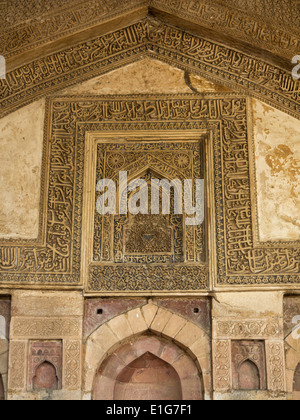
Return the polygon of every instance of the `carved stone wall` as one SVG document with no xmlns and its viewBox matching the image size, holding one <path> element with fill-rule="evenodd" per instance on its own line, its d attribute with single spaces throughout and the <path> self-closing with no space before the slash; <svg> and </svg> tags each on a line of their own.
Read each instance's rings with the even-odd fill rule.
<svg viewBox="0 0 300 420">
<path fill-rule="evenodd" d="M 210 158 L 214 161 L 214 173 L 210 172 L 209 177 L 214 179 L 213 204 L 215 208 L 217 275 L 217 286 L 263 285 L 270 284 L 280 285 L 295 284 L 299 283 L 299 247 L 273 243 L 271 247 L 255 243 L 252 196 L 255 192 L 250 182 L 252 143 L 247 132 L 251 130 L 251 121 L 248 117 L 247 98 L 225 93 L 221 98 L 189 96 L 168 98 L 91 98 L 75 102 L 73 97 L 48 101 L 47 118 L 49 122 L 45 150 L 49 150 L 49 159 L 44 160 L 44 177 L 47 194 L 45 204 L 44 225 L 46 229 L 42 244 L 32 247 L 4 243 L 0 249 L 2 261 L 0 278 L 3 284 L 12 284 L 20 282 L 20 274 L 23 282 L 63 285 L 80 285 L 82 281 L 81 272 L 81 253 L 83 178 L 85 136 L 87 132 L 115 132 L 114 136 L 123 135 L 130 131 L 150 130 L 155 136 L 164 132 L 172 139 L 172 133 L 184 133 L 185 137 L 196 130 L 202 130 L 206 135 Z M 87 290 L 91 292 L 133 290 L 137 291 L 148 290 L 186 290 L 195 291 L 209 289 L 208 265 L 204 264 L 161 266 L 160 275 L 150 263 L 147 267 L 124 265 L 114 266 L 85 261 L 84 270 L 90 265 L 90 272 Z M 163 278 L 165 282 L 160 286 L 154 281 Z M 131 286 L 127 283 L 129 278 L 137 280 Z M 82 219 L 86 221 L 91 214 L 87 212 Z M 91 243 L 91 238 L 85 236 L 86 244 Z M 117 281 L 110 281 L 117 276 Z"/>
<path fill-rule="evenodd" d="M 284 349 L 284 341 L 282 311 L 282 295 L 271 294 L 267 296 L 259 293 L 245 293 L 233 296 L 218 294 L 218 301 L 213 300 L 213 351 L 214 385 L 215 398 L 222 400 L 233 400 L 237 399 L 254 400 L 266 400 L 286 399 L 286 369 Z"/>
<path fill-rule="evenodd" d="M 12 324 L 10 337 L 9 384 L 9 399 L 24 399 L 28 400 L 35 399 L 81 399 L 81 366 L 82 334 L 83 300 L 79 293 L 73 292 L 64 293 L 44 292 L 41 296 L 40 292 L 21 292 L 14 293 L 13 301 Z M 44 363 L 43 382 L 37 379 L 39 367 L 43 368 Z M 51 382 L 51 367 L 58 383 Z"/>
<path fill-rule="evenodd" d="M 130 12 L 134 15 L 142 10 L 146 14 L 149 7 L 151 11 L 163 12 L 183 18 L 209 30 L 219 31 L 242 42 L 247 42 L 289 58 L 298 52 L 299 42 L 299 6 L 296 0 L 283 0 L 274 2 L 270 0 L 234 1 L 183 0 L 130 0 L 121 2 L 117 1 L 99 0 L 88 1 L 70 0 L 66 3 L 59 0 L 53 0 L 46 5 L 39 0 L 27 0 L 21 3 L 16 1 L 6 1 L 1 2 L 2 10 L 1 18 L 2 30 L 1 36 L 3 52 L 7 56 L 12 56 L 62 38 L 102 23 Z M 282 10 L 286 11 L 282 15 Z"/>
<path fill-rule="evenodd" d="M 9 72 L 4 80 L 0 80 L 0 115 L 3 116 L 35 100 L 62 89 L 137 60 L 142 56 L 148 55 L 187 70 L 193 69 L 195 72 L 227 87 L 239 90 L 252 95 L 294 116 L 299 117 L 299 95 L 298 82 L 293 80 L 290 70 L 284 70 L 280 67 L 246 53 L 226 47 L 221 44 L 169 25 L 165 24 L 158 20 L 147 18 L 127 28 L 77 44 L 72 48 L 44 56 Z"/>
</svg>

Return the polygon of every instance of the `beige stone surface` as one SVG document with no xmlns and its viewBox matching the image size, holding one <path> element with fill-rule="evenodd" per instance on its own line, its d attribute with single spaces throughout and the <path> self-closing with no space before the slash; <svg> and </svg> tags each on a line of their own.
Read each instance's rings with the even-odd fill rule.
<svg viewBox="0 0 300 420">
<path fill-rule="evenodd" d="M 134 334 L 132 330 L 129 322 L 126 316 L 125 315 L 121 315 L 121 316 L 115 318 L 108 322 L 109 327 L 119 339 L 121 341 L 126 338 Z"/>
<path fill-rule="evenodd" d="M 300 240 L 300 121 L 285 114 L 257 100 L 253 100 L 255 152 L 258 201 L 259 235 L 261 241 L 294 240 Z"/>
<path fill-rule="evenodd" d="M 140 309 L 141 308 L 138 308 L 131 311 L 129 311 L 127 315 L 130 326 L 132 330 L 135 335 L 143 332 L 147 330 L 148 326 L 147 325 Z"/>
<path fill-rule="evenodd" d="M 81 292 L 71 292 L 31 291 L 16 291 L 13 293 L 12 304 L 12 315 L 15 316 L 51 317 L 68 316 L 72 315 L 75 316 L 83 316 L 84 304 L 83 297 Z"/>
<path fill-rule="evenodd" d="M 190 322 L 175 336 L 175 340 L 185 346 L 188 347 L 192 346 L 202 334 L 201 330 L 197 325 L 193 324 Z"/>
<path fill-rule="evenodd" d="M 27 239 L 33 239 L 38 236 L 41 169 L 45 107 L 45 101 L 41 100 L 30 105 L 0 120 L 0 200 L 1 204 L 0 209 L 0 238 Z"/>
<path fill-rule="evenodd" d="M 225 317 L 233 317 L 237 319 L 257 318 L 257 316 L 264 318 L 269 317 L 278 317 L 282 316 L 283 307 L 282 298 L 282 292 L 242 292 L 238 293 L 218 293 L 217 298 L 213 300 L 213 317 L 221 319 Z"/>
<path fill-rule="evenodd" d="M 156 332 L 157 333 L 161 333 L 164 329 L 170 318 L 171 318 L 172 314 L 171 312 L 164 310 L 166 309 L 159 308 L 159 309 L 153 322 L 151 326 L 151 330 Z"/>
<path fill-rule="evenodd" d="M 167 324 L 163 331 L 163 335 L 174 338 L 178 334 L 180 330 L 182 330 L 185 325 L 186 325 L 187 321 L 182 317 L 174 314 L 170 319 Z"/>
<path fill-rule="evenodd" d="M 158 307 L 152 304 L 148 304 L 142 308 L 142 313 L 149 329 L 157 313 L 158 309 Z"/>
<path fill-rule="evenodd" d="M 165 93 L 169 94 L 190 93 L 195 89 L 199 92 L 215 92 L 228 91 L 228 89 L 213 83 L 199 76 L 195 75 L 190 76 L 189 85 L 185 80 L 185 75 L 183 71 L 160 61 L 147 57 L 135 63 L 131 64 L 102 76 L 95 78 L 71 88 L 66 89 L 62 91 L 62 95 L 74 95 L 97 94 L 105 95 L 112 94 L 116 95 L 125 94 L 156 94 Z"/>
</svg>

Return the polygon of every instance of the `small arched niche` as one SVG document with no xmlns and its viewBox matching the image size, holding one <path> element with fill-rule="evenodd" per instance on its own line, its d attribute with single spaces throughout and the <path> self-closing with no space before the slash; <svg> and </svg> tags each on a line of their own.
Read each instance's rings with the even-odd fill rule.
<svg viewBox="0 0 300 420">
<path fill-rule="evenodd" d="M 299 363 L 296 368 L 294 375 L 293 386 L 293 400 L 298 401 L 300 400 L 300 363 Z"/>
<path fill-rule="evenodd" d="M 124 368 L 117 378 L 114 391 L 114 400 L 182 400 L 182 395 L 181 382 L 179 376 L 173 367 L 170 364 L 148 352 L 143 355 Z"/>
<path fill-rule="evenodd" d="M 33 381 L 34 389 L 37 390 L 57 390 L 58 388 L 58 379 L 56 369 L 53 364 L 47 361 L 45 361 L 37 367 Z"/>
<path fill-rule="evenodd" d="M 245 360 L 241 365 L 239 369 L 238 375 L 240 376 L 238 377 L 239 383 L 239 389 L 247 391 L 252 390 L 259 390 L 261 389 L 260 382 L 260 377 L 259 370 L 255 363 L 250 360 Z"/>
<path fill-rule="evenodd" d="M 0 401 L 6 400 L 5 399 L 5 393 L 3 379 L 1 373 L 0 376 Z"/>
</svg>

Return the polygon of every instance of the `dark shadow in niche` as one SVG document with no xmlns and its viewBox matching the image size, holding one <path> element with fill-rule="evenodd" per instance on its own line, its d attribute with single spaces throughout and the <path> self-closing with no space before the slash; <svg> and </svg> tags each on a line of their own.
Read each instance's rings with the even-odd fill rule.
<svg viewBox="0 0 300 420">
<path fill-rule="evenodd" d="M 246 361 L 242 363 L 239 369 L 238 376 L 239 374 L 239 389 L 242 390 L 248 391 L 253 390 L 259 390 L 261 389 L 260 382 L 260 377 L 259 370 L 255 363 L 249 360 L 246 360 Z"/>
<path fill-rule="evenodd" d="M 182 400 L 182 391 L 180 378 L 174 368 L 169 364 L 148 352 L 125 367 L 119 375 L 116 382 L 114 393 L 114 399 L 117 400 L 170 400 Z"/>
<path fill-rule="evenodd" d="M 37 367 L 34 378 L 33 379 L 34 390 L 57 390 L 59 381 L 57 375 L 56 369 L 52 363 L 45 361 Z"/>
<path fill-rule="evenodd" d="M 0 401 L 6 400 L 5 399 L 5 395 L 4 386 L 2 376 L 0 373 Z"/>
<path fill-rule="evenodd" d="M 300 363 L 299 363 L 295 371 L 294 378 L 293 387 L 293 391 L 297 393 L 299 393 L 299 400 L 300 398 Z"/>
</svg>

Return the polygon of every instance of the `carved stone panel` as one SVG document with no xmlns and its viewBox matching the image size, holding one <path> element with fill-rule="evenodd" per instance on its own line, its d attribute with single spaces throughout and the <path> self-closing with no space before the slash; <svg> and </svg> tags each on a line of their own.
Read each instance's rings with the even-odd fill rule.
<svg viewBox="0 0 300 420">
<path fill-rule="evenodd" d="M 27 356 L 27 341 L 11 341 L 10 344 L 9 369 L 9 377 L 8 388 L 10 391 L 21 390 L 25 390 L 26 386 L 26 378 Z"/>
<path fill-rule="evenodd" d="M 266 364 L 265 345 L 264 341 L 232 341 L 232 359 L 233 381 L 233 389 L 238 390 L 267 390 Z"/>
<path fill-rule="evenodd" d="M 28 372 L 28 390 L 37 390 L 41 389 L 56 390 L 61 389 L 62 385 L 62 341 L 36 341 L 34 342 L 30 342 L 29 349 Z"/>
<path fill-rule="evenodd" d="M 81 388 L 81 354 L 82 342 L 79 340 L 65 340 L 64 345 L 64 363 L 63 384 L 64 388 L 70 390 L 76 390 Z"/>
<path fill-rule="evenodd" d="M 219 338 L 229 338 L 237 340 L 240 339 L 266 339 L 271 338 L 282 337 L 283 330 L 282 325 L 282 321 L 278 319 L 270 320 L 261 320 L 257 319 L 243 320 L 235 320 L 231 318 L 224 318 L 221 320 L 214 320 L 214 335 Z"/>
<path fill-rule="evenodd" d="M 231 344 L 230 340 L 213 340 L 213 361 L 214 383 L 214 392 L 229 392 L 232 387 L 231 349 Z"/>
<path fill-rule="evenodd" d="M 268 384 L 268 389 L 273 391 L 286 392 L 286 383 L 285 358 L 284 345 L 283 341 L 266 341 L 266 352 L 267 362 Z"/>
<path fill-rule="evenodd" d="M 234 89 L 240 89 L 274 105 L 287 112 L 299 118 L 299 94 L 298 83 L 292 79 L 290 72 L 248 54 L 229 48 L 173 26 L 167 25 L 158 20 L 146 19 L 131 26 L 103 35 L 50 55 L 41 57 L 30 63 L 23 65 L 7 74 L 6 80 L 0 80 L 0 115 L 3 116 L 37 99 L 71 85 L 93 77 L 134 61 L 145 54 L 178 66 L 187 70 L 191 68 L 198 73 Z M 299 40 L 286 34 L 280 33 L 266 35 L 264 27 L 262 36 L 277 41 L 283 36 L 287 46 L 299 46 Z M 211 18 L 204 10 L 204 21 L 208 22 Z M 241 32 L 245 34 L 245 29 L 238 19 L 237 26 L 242 25 Z M 12 44 L 16 43 L 19 38 L 25 39 L 16 35 Z M 220 25 L 225 20 L 221 13 Z M 251 22 L 247 22 L 252 33 Z M 195 0 L 184 0 L 188 2 Z"/>
<path fill-rule="evenodd" d="M 253 223 L 253 189 L 250 178 L 251 166 L 251 142 L 247 133 L 251 128 L 251 122 L 247 117 L 247 100 L 240 95 L 223 94 L 205 97 L 193 95 L 160 98 L 154 97 L 87 98 L 76 101 L 72 98 L 52 99 L 48 102 L 49 138 L 45 146 L 49 153 L 49 160 L 45 168 L 45 175 L 47 196 L 45 203 L 45 237 L 41 245 L 18 244 L 7 242 L 0 247 L 0 280 L 2 284 L 36 284 L 66 286 L 81 285 L 84 278 L 87 282 L 86 291 L 93 293 L 155 290 L 169 293 L 178 290 L 192 291 L 207 290 L 209 286 L 208 265 L 197 262 L 197 257 L 191 255 L 191 263 L 160 264 L 159 270 L 145 258 L 147 264 L 145 268 L 142 264 L 112 263 L 113 249 L 104 257 L 108 264 L 89 261 L 87 265 L 90 272 L 81 273 L 82 202 L 83 194 L 84 148 L 87 132 L 115 134 L 115 138 L 130 131 L 136 133 L 150 132 L 186 133 L 185 138 L 189 138 L 189 131 L 209 133 L 211 152 L 208 160 L 214 163 L 209 168 L 214 184 L 211 194 L 214 200 L 216 233 L 211 239 L 216 246 L 216 281 L 218 286 L 226 287 L 243 286 L 285 286 L 299 283 L 300 265 L 300 247 L 294 244 L 273 243 L 266 245 L 256 244 Z M 124 224 L 112 224 L 109 218 L 104 221 L 105 231 L 119 229 L 125 239 L 130 232 Z M 176 151 L 172 145 L 171 150 L 177 155 L 178 163 L 185 166 L 181 154 L 194 153 L 192 149 Z M 194 244 L 203 243 L 201 234 L 195 232 Z M 122 159 L 110 159 L 111 166 L 124 164 Z M 155 233 L 146 234 L 142 226 L 139 233 L 150 240 Z M 170 221 L 169 226 L 176 233 L 177 220 Z M 120 141 L 121 154 L 126 155 L 124 143 Z M 128 256 L 126 247 L 120 258 L 124 261 Z M 150 150 L 146 154 L 147 161 L 155 152 Z M 150 158 L 154 167 L 158 158 L 154 156 Z M 119 153 L 115 146 L 109 153 Z M 107 240 L 103 249 L 109 249 Z M 95 185 L 90 185 L 91 190 L 95 191 Z M 170 235 L 166 227 L 166 239 Z M 95 240 L 101 241 L 101 233 Z"/>
</svg>

